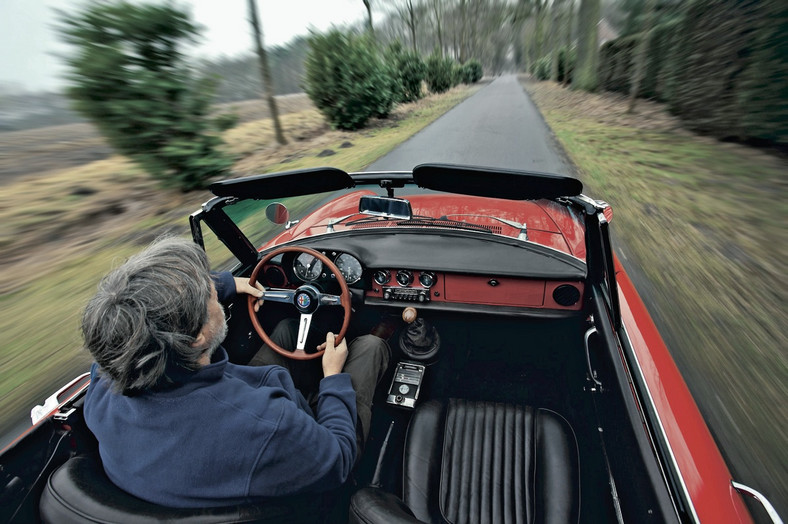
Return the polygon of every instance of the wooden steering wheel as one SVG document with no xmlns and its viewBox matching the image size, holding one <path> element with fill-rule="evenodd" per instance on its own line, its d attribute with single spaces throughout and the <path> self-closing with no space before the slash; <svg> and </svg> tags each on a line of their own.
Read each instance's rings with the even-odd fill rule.
<svg viewBox="0 0 788 524">
<path fill-rule="evenodd" d="M 305 345 L 311 324 L 312 316 L 316 310 L 323 306 L 341 306 L 344 310 L 344 315 L 342 327 L 335 339 L 337 345 L 341 342 L 347 330 L 350 321 L 351 307 L 350 291 L 344 278 L 336 266 L 328 257 L 310 248 L 294 246 L 287 246 L 272 250 L 258 262 L 250 278 L 251 286 L 255 285 L 264 266 L 272 259 L 281 253 L 307 253 L 321 261 L 326 268 L 334 275 L 341 290 L 341 295 L 324 294 L 316 286 L 309 284 L 305 284 L 294 290 L 264 287 L 263 305 L 267 302 L 276 302 L 292 304 L 300 314 L 299 327 L 297 338 L 297 344 L 295 350 L 289 351 L 274 343 L 263 328 L 254 309 L 257 298 L 250 295 L 248 299 L 248 310 L 254 328 L 263 341 L 276 352 L 288 358 L 296 360 L 308 360 L 321 357 L 325 350 L 309 353 L 305 352 Z"/>
</svg>

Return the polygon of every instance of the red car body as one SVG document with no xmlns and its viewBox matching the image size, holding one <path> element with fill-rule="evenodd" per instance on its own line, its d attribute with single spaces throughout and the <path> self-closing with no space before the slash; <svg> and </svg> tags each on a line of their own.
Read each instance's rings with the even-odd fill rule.
<svg viewBox="0 0 788 524">
<path fill-rule="evenodd" d="M 303 285 L 289 251 L 270 258 L 277 248 L 297 246 L 318 250 L 331 259 L 347 253 L 361 268 L 359 275 L 338 268 L 354 293 L 356 316 L 376 317 L 400 310 L 409 300 L 438 324 L 454 315 L 463 322 L 497 320 L 482 327 L 526 323 L 568 326 L 585 331 L 585 347 L 578 331 L 571 355 L 574 371 L 585 372 L 584 384 L 574 392 L 579 406 L 594 407 L 580 423 L 588 435 L 615 433 L 618 426 L 623 434 L 598 445 L 590 435 L 583 451 L 600 455 L 582 462 L 600 470 L 586 473 L 585 481 L 611 500 L 579 517 L 587 523 L 616 515 L 620 520 L 649 521 L 652 513 L 658 521 L 732 523 L 753 522 L 740 492 L 759 498 L 761 494 L 733 482 L 730 472 L 666 346 L 636 290 L 611 248 L 608 228 L 612 214 L 608 205 L 582 195 L 580 182 L 566 177 L 461 166 L 417 166 L 412 172 L 347 174 L 333 169 L 311 170 L 225 181 L 211 187 L 216 196 L 190 217 L 193 239 L 207 248 L 227 246 L 229 265 L 237 275 L 260 275 L 267 288 L 293 293 Z M 70 457 L 95 447 L 81 418 L 82 383 L 30 429 L 0 455 L 3 470 L 9 473 L 5 493 L 22 484 L 21 493 L 41 493 L 43 480 Z M 398 205 L 406 203 L 411 207 L 406 218 L 364 213 L 362 196 L 386 206 L 381 191 Z M 277 200 L 315 195 L 299 220 L 291 222 L 285 208 Z M 248 232 L 258 229 L 263 204 L 268 217 L 286 228 L 258 238 Z M 24 496 L 13 514 L 38 519 L 37 504 Z M 57 434 L 72 437 L 67 454 L 56 446 L 51 444 Z M 391 284 L 402 270 L 407 272 L 411 281 Z M 330 289 L 336 275 L 315 277 Z M 430 286 L 418 283 L 424 273 L 429 277 Z M 578 297 L 573 300 L 560 293 L 568 289 Z M 222 242 L 210 239 L 205 224 Z M 584 347 L 586 359 L 576 354 Z M 237 331 L 250 331 L 244 323 Z"/>
</svg>

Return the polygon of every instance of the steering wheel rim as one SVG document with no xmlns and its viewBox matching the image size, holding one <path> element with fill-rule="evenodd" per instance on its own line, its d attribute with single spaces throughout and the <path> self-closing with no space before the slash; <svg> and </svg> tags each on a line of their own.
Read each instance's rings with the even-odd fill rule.
<svg viewBox="0 0 788 524">
<path fill-rule="evenodd" d="M 343 324 L 335 339 L 335 344 L 339 344 L 345 336 L 350 320 L 351 308 L 350 291 L 343 276 L 335 264 L 326 256 L 313 249 L 299 246 L 285 246 L 273 250 L 263 257 L 257 264 L 250 277 L 250 282 L 253 288 L 258 281 L 258 276 L 268 262 L 279 254 L 295 252 L 300 253 L 307 253 L 320 260 L 329 271 L 333 273 L 340 287 L 341 292 L 340 296 L 323 294 L 313 286 L 309 284 L 302 285 L 297 290 L 284 289 L 264 288 L 267 295 L 275 291 L 276 302 L 286 302 L 290 300 L 292 304 L 301 314 L 301 320 L 299 324 L 299 340 L 301 336 L 301 328 L 306 330 L 303 334 L 303 342 L 305 343 L 311 321 L 311 315 L 322 305 L 341 305 L 344 311 Z M 263 328 L 254 309 L 257 298 L 250 295 L 248 299 L 248 310 L 251 321 L 257 333 L 266 344 L 282 356 L 295 360 L 309 360 L 321 357 L 326 350 L 321 350 L 314 353 L 306 353 L 304 348 L 297 348 L 293 351 L 289 351 L 274 343 Z M 312 300 L 316 304 L 311 312 L 305 314 L 305 302 L 307 307 L 312 305 Z M 267 301 L 264 293 L 263 304 Z"/>
</svg>

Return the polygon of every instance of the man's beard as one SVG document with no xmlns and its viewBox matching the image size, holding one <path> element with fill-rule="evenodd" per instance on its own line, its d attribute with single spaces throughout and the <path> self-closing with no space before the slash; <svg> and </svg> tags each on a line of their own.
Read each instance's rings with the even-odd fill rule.
<svg viewBox="0 0 788 524">
<path fill-rule="evenodd" d="M 221 344 L 226 337 L 228 330 L 225 313 L 223 308 L 221 308 L 222 313 L 221 322 L 217 322 L 217 326 L 213 326 L 209 332 L 210 337 L 206 340 L 206 350 L 211 356 Z"/>
</svg>

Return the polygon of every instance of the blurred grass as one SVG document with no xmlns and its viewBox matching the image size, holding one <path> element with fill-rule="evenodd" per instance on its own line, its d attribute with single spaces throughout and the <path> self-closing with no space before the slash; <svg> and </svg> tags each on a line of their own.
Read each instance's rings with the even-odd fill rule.
<svg viewBox="0 0 788 524">
<path fill-rule="evenodd" d="M 527 88 L 555 134 L 580 171 L 586 194 L 609 201 L 613 209 L 612 230 L 623 247 L 624 263 L 631 274 L 643 273 L 638 284 L 671 352 L 737 479 L 765 493 L 784 515 L 788 510 L 788 348 L 786 302 L 788 295 L 786 281 L 788 197 L 785 160 L 751 148 L 715 141 L 687 133 L 655 104 L 640 101 L 638 115 L 626 115 L 626 98 L 615 95 L 595 95 L 571 92 L 550 83 L 528 84 Z"/>
<path fill-rule="evenodd" d="M 81 311 L 103 275 L 164 231 L 188 234 L 188 215 L 211 196 L 206 192 L 182 193 L 162 189 L 126 159 L 116 156 L 77 167 L 19 178 L 0 186 L 0 248 L 0 334 L 0 426 L 7 429 L 28 417 L 30 409 L 75 375 L 86 370 L 91 358 L 82 348 L 79 327 Z M 478 90 L 478 86 L 461 86 L 441 95 L 433 95 L 419 102 L 398 106 L 389 119 L 372 121 L 370 128 L 354 132 L 331 131 L 314 108 L 282 116 L 282 123 L 290 143 L 287 147 L 274 144 L 271 120 L 264 119 L 243 124 L 225 134 L 229 149 L 240 157 L 235 166 L 235 176 L 329 165 L 350 171 L 359 171 Z M 318 157 L 329 150 L 336 154 Z"/>
</svg>

